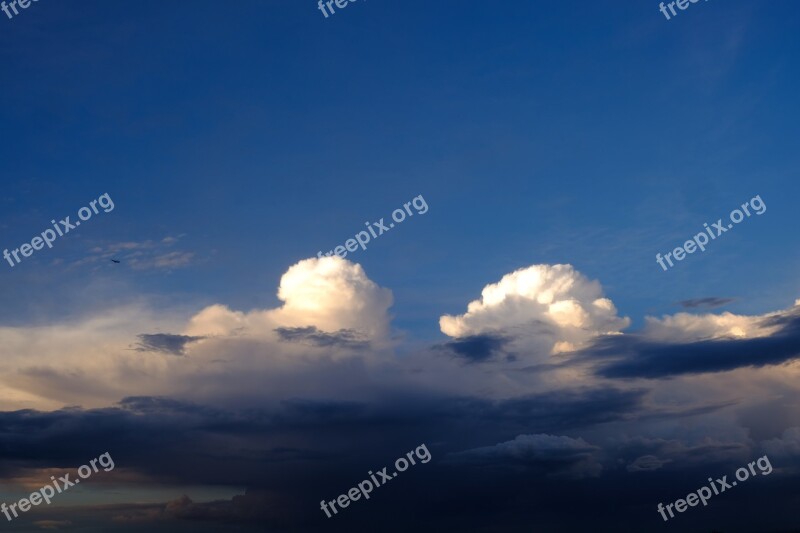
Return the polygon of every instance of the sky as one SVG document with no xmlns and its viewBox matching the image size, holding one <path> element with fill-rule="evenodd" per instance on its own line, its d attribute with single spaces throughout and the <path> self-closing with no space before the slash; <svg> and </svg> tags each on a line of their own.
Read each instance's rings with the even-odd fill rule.
<svg viewBox="0 0 800 533">
<path fill-rule="evenodd" d="M 107 452 L 115 466 L 11 520 L 0 514 L 8 531 L 259 531 L 460 530 L 482 532 L 652 531 L 786 533 L 800 527 L 794 515 L 800 478 L 800 288 L 797 228 L 799 47 L 795 22 L 800 6 L 789 0 L 698 1 L 666 18 L 656 2 L 437 2 L 356 0 L 326 16 L 314 1 L 39 1 L 9 17 L 0 10 L 0 252 L 0 503 L 11 504 Z M 411 451 L 418 461 L 385 487 L 330 516 L 322 506 Z M 658 509 L 750 463 L 752 479 L 664 521 Z"/>
</svg>

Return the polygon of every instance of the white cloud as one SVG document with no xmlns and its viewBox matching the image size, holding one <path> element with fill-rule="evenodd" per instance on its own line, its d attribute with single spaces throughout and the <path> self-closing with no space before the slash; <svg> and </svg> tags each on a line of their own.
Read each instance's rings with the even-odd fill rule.
<svg viewBox="0 0 800 533">
<path fill-rule="evenodd" d="M 337 257 L 301 261 L 287 270 L 281 280 L 278 295 L 283 302 L 282 307 L 241 312 L 216 303 L 188 317 L 178 312 L 135 306 L 105 310 L 99 314 L 50 325 L 0 328 L 0 384 L 3 388 L 0 409 L 37 408 L 51 409 L 69 405 L 92 407 L 111 405 L 126 395 L 168 395 L 199 400 L 240 396 L 244 398 L 301 394 L 316 394 L 323 390 L 362 390 L 365 395 L 373 388 L 364 374 L 363 364 L 392 361 L 382 356 L 389 345 L 389 308 L 392 302 L 392 293 L 369 280 L 362 267 Z M 197 338 L 184 345 L 181 357 L 155 350 L 143 350 L 135 341 L 145 338 L 180 338 L 181 334 Z M 274 332 L 278 327 L 314 332 L 314 338 L 330 340 L 326 343 L 292 342 Z"/>
<path fill-rule="evenodd" d="M 610 384 L 578 365 L 532 365 L 525 357 L 535 350 L 515 350 L 532 346 L 544 355 L 588 343 L 600 333 L 617 332 L 629 322 L 619 316 L 597 282 L 589 281 L 568 265 L 540 265 L 507 275 L 500 282 L 485 289 L 483 299 L 470 304 L 467 313 L 458 317 L 442 317 L 448 334 L 474 334 L 502 329 L 519 342 L 511 348 L 520 361 L 469 365 L 434 350 L 408 348 L 398 357 L 389 341 L 392 293 L 371 281 L 361 266 L 336 257 L 304 260 L 290 267 L 281 279 L 278 294 L 283 304 L 273 309 L 237 310 L 218 303 L 199 310 L 171 310 L 143 305 L 104 309 L 94 315 L 35 326 L 0 327 L 0 409 L 40 408 L 53 409 L 66 405 L 107 406 L 131 395 L 163 395 L 192 401 L 234 405 L 264 405 L 287 398 L 319 398 L 364 401 L 410 391 L 419 394 L 507 399 L 537 392 Z M 798 369 L 770 367 L 759 370 L 746 369 L 700 377 L 690 376 L 649 385 L 653 402 L 679 410 L 719 402 L 736 402 L 741 394 L 753 398 L 779 389 L 787 395 L 796 391 Z M 172 334 L 207 338 L 186 344 L 184 356 L 135 349 L 140 334 Z M 712 314 L 695 322 L 689 319 L 659 322 L 671 326 L 673 333 L 696 336 Z M 275 333 L 276 328 L 295 328 L 282 336 Z M 676 433 L 685 434 L 689 429 L 679 428 Z M 756 323 L 752 316 L 744 326 Z M 301 341 L 305 330 L 311 337 Z M 627 388 L 623 381 L 612 385 Z M 735 419 L 724 423 L 736 427 Z"/>
<path fill-rule="evenodd" d="M 629 319 L 619 317 L 613 303 L 603 295 L 599 282 L 589 280 L 569 265 L 534 265 L 504 276 L 498 283 L 487 285 L 482 292 L 481 299 L 470 302 L 466 314 L 455 316 L 445 315 L 440 318 L 440 327 L 443 333 L 452 337 L 461 337 L 499 331 L 510 332 L 517 338 L 524 338 L 526 348 L 545 353 L 558 353 L 578 349 L 599 335 L 617 333 L 629 325 Z"/>
<path fill-rule="evenodd" d="M 660 318 L 646 317 L 646 327 L 643 334 L 651 340 L 669 342 L 692 342 L 701 340 L 731 338 L 741 339 L 761 337 L 771 335 L 780 328 L 776 325 L 770 326 L 763 326 L 764 320 L 776 314 L 758 315 L 754 316 L 738 315 L 727 312 L 720 314 L 693 314 L 681 312 L 674 315 L 667 315 Z"/>
<path fill-rule="evenodd" d="M 374 340 L 382 339 L 388 334 L 389 328 L 388 310 L 394 300 L 391 291 L 380 287 L 369 279 L 361 266 L 337 257 L 305 259 L 294 265 L 282 276 L 277 296 L 285 303 L 278 309 L 253 311 L 248 313 L 236 312 L 220 305 L 211 306 L 203 310 L 192 318 L 186 334 L 195 336 L 240 334 L 248 336 L 270 336 L 276 327 L 301 327 L 314 326 L 325 332 L 335 332 L 339 330 L 354 330 Z"/>
</svg>

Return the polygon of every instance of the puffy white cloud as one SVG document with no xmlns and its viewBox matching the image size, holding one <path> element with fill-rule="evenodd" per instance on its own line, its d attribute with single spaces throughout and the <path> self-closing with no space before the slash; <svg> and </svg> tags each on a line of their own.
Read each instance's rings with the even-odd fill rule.
<svg viewBox="0 0 800 533">
<path fill-rule="evenodd" d="M 314 325 L 325 331 L 344 329 L 355 330 L 374 338 L 388 332 L 388 310 L 394 301 L 390 290 L 381 288 L 367 277 L 361 265 L 336 257 L 326 257 L 319 259 L 309 259 L 292 266 L 281 279 L 278 297 L 285 302 L 283 307 L 270 313 L 275 322 L 284 327 L 298 327 Z"/>
<path fill-rule="evenodd" d="M 219 304 L 215 304 L 205 308 L 192 317 L 188 326 L 185 331 L 190 336 L 216 336 L 231 335 L 245 328 L 246 318 L 245 314 L 241 312 L 233 311 L 226 306 Z"/>
<path fill-rule="evenodd" d="M 314 326 L 323 332 L 335 332 L 341 330 L 353 330 L 374 339 L 383 338 L 389 331 L 388 310 L 394 300 L 391 291 L 380 287 L 369 279 L 361 266 L 335 256 L 303 260 L 294 265 L 282 276 L 278 292 L 279 299 L 284 302 L 282 307 L 272 310 L 258 310 L 247 313 L 235 312 L 224 306 L 218 305 L 207 307 L 192 318 L 185 334 L 201 336 L 240 334 L 251 336 L 271 335 L 274 329 L 280 327 L 303 327 Z"/>
<path fill-rule="evenodd" d="M 465 314 L 456 316 L 445 315 L 440 318 L 440 327 L 442 332 L 452 337 L 462 337 L 500 331 L 509 332 L 515 337 L 526 339 L 523 343 L 526 348 L 547 353 L 557 353 L 576 350 L 598 335 L 617 333 L 629 325 L 629 319 L 619 317 L 612 301 L 604 296 L 601 285 L 596 281 L 590 281 L 570 265 L 534 265 L 506 275 L 497 283 L 488 285 L 483 289 L 480 300 L 470 301 Z"/>
</svg>

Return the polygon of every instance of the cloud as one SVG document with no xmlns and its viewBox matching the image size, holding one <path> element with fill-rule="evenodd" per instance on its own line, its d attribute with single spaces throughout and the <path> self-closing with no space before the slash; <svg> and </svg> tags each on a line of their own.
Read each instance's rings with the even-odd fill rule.
<svg viewBox="0 0 800 533">
<path fill-rule="evenodd" d="M 275 321 L 287 327 L 313 324 L 326 331 L 334 331 L 344 329 L 360 331 L 371 337 L 385 334 L 388 330 L 388 310 L 393 302 L 391 291 L 379 287 L 367 277 L 361 266 L 337 257 L 304 260 L 292 267 L 282 276 L 277 297 L 285 303 L 281 308 L 271 313 Z"/>
<path fill-rule="evenodd" d="M 4 389 L 0 399 L 0 409 L 39 408 L 52 409 L 77 404 L 93 406 L 107 405 L 136 390 L 142 395 L 167 392 L 166 384 L 162 389 L 162 380 L 169 373 L 172 365 L 179 366 L 178 358 L 162 353 L 145 353 L 131 350 L 131 340 L 141 333 L 141 328 L 153 330 L 166 329 L 180 332 L 187 320 L 177 312 L 167 309 L 157 311 L 142 305 L 125 305 L 86 316 L 69 316 L 56 323 L 36 325 L 0 327 L 0 385 Z"/>
<path fill-rule="evenodd" d="M 575 350 L 585 345 L 598 335 L 616 333 L 629 325 L 629 319 L 618 317 L 613 303 L 604 296 L 599 282 L 589 280 L 569 265 L 534 265 L 504 276 L 498 283 L 488 285 L 482 290 L 481 299 L 469 303 L 466 314 L 454 316 L 445 315 L 440 318 L 441 331 L 451 337 L 460 338 L 496 332 L 506 333 L 520 340 L 516 345 L 525 347 L 524 352 L 544 355 Z"/>
<path fill-rule="evenodd" d="M 718 317 L 708 315 L 700 316 L 681 314 L 676 317 L 666 317 L 644 333 L 639 335 L 611 336 L 600 339 L 584 351 L 583 355 L 589 359 L 611 358 L 612 362 L 602 364 L 598 372 L 606 378 L 661 378 L 687 374 L 727 371 L 743 367 L 759 367 L 784 363 L 800 356 L 800 306 L 781 313 L 774 313 L 760 317 L 745 317 L 732 315 L 728 313 Z M 670 331 L 676 331 L 672 341 L 666 340 Z"/>
<path fill-rule="evenodd" d="M 134 350 L 144 352 L 159 352 L 174 355 L 185 355 L 185 348 L 187 344 L 206 338 L 201 336 L 192 336 L 158 333 L 160 334 L 138 334 L 140 341 L 136 346 Z"/>
<path fill-rule="evenodd" d="M 160 269 L 167 270 L 186 267 L 190 265 L 195 255 L 193 252 L 185 252 L 176 251 L 167 253 L 155 255 L 150 257 L 131 256 L 127 262 L 132 268 L 137 270 Z"/>
<path fill-rule="evenodd" d="M 62 528 L 66 528 L 72 525 L 72 522 L 68 520 L 63 520 L 59 521 L 55 520 L 41 520 L 35 521 L 32 524 L 41 529 L 48 530 L 57 530 Z"/>
<path fill-rule="evenodd" d="M 800 457 L 800 427 L 790 427 L 785 430 L 781 437 L 764 441 L 762 445 L 769 455 L 780 458 L 785 458 Z"/>
<path fill-rule="evenodd" d="M 252 478 L 253 468 L 260 464 L 307 462 L 314 466 L 323 458 L 353 461 L 395 453 L 394 448 L 404 441 L 415 441 L 425 434 L 432 442 L 450 442 L 447 448 L 473 447 L 485 439 L 523 431 L 570 430 L 621 420 L 640 409 L 643 391 L 634 392 L 600 389 L 537 394 L 494 402 L 478 397 L 436 397 L 411 390 L 372 401 L 286 399 L 263 406 L 224 407 L 166 397 L 139 396 L 124 398 L 114 406 L 94 409 L 66 408 L 53 411 L 20 410 L 0 413 L 0 439 L 5 443 L 4 456 L 7 460 L 0 469 L 3 478 L 14 478 L 14 469 L 27 467 L 46 468 L 78 465 L 86 462 L 85 442 L 97 442 L 112 454 L 119 468 L 135 468 L 153 478 L 168 478 L 180 474 L 186 481 L 238 485 Z M 205 471 L 191 470 L 192 463 L 203 460 Z M 355 445 L 359 454 L 351 455 Z"/>
<path fill-rule="evenodd" d="M 781 312 L 759 316 L 736 315 L 728 311 L 718 315 L 709 313 L 700 315 L 685 313 L 679 313 L 660 318 L 648 317 L 644 318 L 646 323 L 643 335 L 652 341 L 686 342 L 716 339 L 742 339 L 768 336 L 778 330 L 778 325 L 770 319 L 780 316 Z"/>
<path fill-rule="evenodd" d="M 348 330 L 372 339 L 385 337 L 389 330 L 388 310 L 393 301 L 391 291 L 381 288 L 369 279 L 361 266 L 337 257 L 325 257 L 304 260 L 292 266 L 281 278 L 277 297 L 284 303 L 280 308 L 246 313 L 232 311 L 224 306 L 216 305 L 208 307 L 193 317 L 187 332 L 191 335 L 230 335 L 236 333 L 247 335 L 267 335 L 277 328 L 305 328 L 311 326 L 328 333 Z"/>
<path fill-rule="evenodd" d="M 451 454 L 448 458 L 453 462 L 484 466 L 513 466 L 546 471 L 548 475 L 571 478 L 596 477 L 600 475 L 602 467 L 595 459 L 594 455 L 599 451 L 598 447 L 591 445 L 582 439 L 544 434 L 520 435 L 514 439 L 491 446 L 478 448 Z"/>
<path fill-rule="evenodd" d="M 369 347 L 369 342 L 360 334 L 356 331 L 343 329 L 333 333 L 325 333 L 313 326 L 306 327 L 288 328 L 284 327 L 276 328 L 275 331 L 283 341 L 292 342 L 306 342 L 312 345 L 322 347 L 338 346 L 351 349 L 363 349 Z"/>
<path fill-rule="evenodd" d="M 704 298 L 684 300 L 679 302 L 682 307 L 692 309 L 701 307 L 710 308 L 715 308 L 720 307 L 735 301 L 735 299 L 729 298 L 709 297 Z"/>
<path fill-rule="evenodd" d="M 234 311 L 222 304 L 215 304 L 206 307 L 194 315 L 190 320 L 186 330 L 189 335 L 207 336 L 212 337 L 239 334 L 244 330 L 249 318 L 245 313 L 238 311 Z M 250 316 L 260 316 L 261 313 L 255 312 Z"/>
<path fill-rule="evenodd" d="M 741 413 L 752 406 L 753 398 L 785 398 L 786 409 L 766 430 L 766 437 L 776 437 L 800 415 L 791 398 L 796 398 L 798 372 L 789 366 L 748 368 L 787 354 L 800 320 L 792 310 L 754 316 L 681 313 L 647 321 L 644 329 L 632 334 L 619 332 L 625 323 L 599 288 L 568 266 L 541 266 L 510 274 L 457 318 L 446 342 L 394 350 L 390 318 L 391 292 L 372 282 L 361 267 L 339 258 L 310 259 L 291 266 L 280 280 L 279 306 L 241 311 L 219 303 L 199 309 L 121 308 L 44 325 L 0 328 L 0 378 L 3 388 L 0 434 L 5 460 L 0 468 L 3 478 L 36 486 L 59 468 L 72 468 L 107 450 L 118 467 L 96 481 L 147 484 L 165 495 L 164 487 L 230 487 L 247 492 L 225 501 L 203 502 L 189 490 L 166 494 L 163 503 L 51 510 L 47 518 L 72 521 L 74 528 L 101 530 L 108 524 L 159 531 L 213 531 L 231 523 L 296 531 L 361 529 L 400 507 L 414 507 L 414 517 L 398 517 L 398 531 L 415 521 L 472 530 L 477 522 L 510 531 L 534 523 L 546 532 L 568 518 L 571 530 L 583 530 L 565 503 L 579 506 L 595 522 L 606 509 L 625 507 L 620 531 L 634 530 L 655 514 L 650 505 L 666 492 L 680 494 L 690 473 L 701 479 L 751 461 L 757 441 Z M 374 469 L 386 466 L 424 441 L 435 459 L 393 482 L 393 498 L 376 498 L 335 524 L 317 510 L 320 498 L 334 498 Z M 790 431 L 761 445 L 791 457 L 800 438 Z M 629 472 L 649 472 L 631 485 Z M 86 442 L 103 446 L 95 452 L 87 451 Z M 761 405 L 750 417 L 766 418 Z M 648 381 L 629 382 L 629 377 L 654 377 Z M 138 334 L 138 349 L 128 349 Z"/>
<path fill-rule="evenodd" d="M 680 438 L 668 438 L 645 436 L 639 436 L 632 438 L 623 438 L 623 443 L 617 443 L 619 456 L 630 458 L 625 469 L 629 472 L 637 472 L 661 470 L 665 464 L 671 464 L 670 471 L 677 472 L 686 468 L 703 467 L 708 468 L 714 465 L 729 463 L 733 464 L 746 460 L 751 454 L 751 441 L 747 440 L 746 431 L 740 428 L 728 435 L 721 431 L 715 436 L 708 435 L 709 429 L 713 422 L 706 418 L 705 429 L 702 435 L 684 431 Z"/>
<path fill-rule="evenodd" d="M 111 518 L 111 522 L 124 525 L 139 524 L 149 527 L 163 523 L 168 527 L 178 521 L 185 521 L 198 525 L 209 523 L 213 525 L 228 523 L 258 523 L 262 531 L 264 526 L 284 530 L 290 526 L 289 518 L 293 514 L 298 514 L 304 511 L 293 501 L 276 491 L 248 490 L 243 494 L 235 496 L 231 499 L 208 502 L 194 502 L 189 496 L 185 495 L 162 504 L 150 504 L 130 505 L 120 510 Z"/>
<path fill-rule="evenodd" d="M 195 256 L 194 252 L 170 250 L 172 246 L 176 244 L 183 235 L 177 237 L 167 236 L 160 240 L 131 241 L 107 244 L 92 248 L 89 255 L 75 262 L 71 266 L 82 266 L 90 264 L 106 264 L 111 258 L 121 260 L 123 265 L 136 270 L 171 270 L 190 266 Z"/>
<path fill-rule="evenodd" d="M 501 335 L 479 334 L 456 339 L 437 346 L 436 348 L 444 350 L 470 363 L 476 363 L 485 361 L 494 357 L 502 353 L 504 346 L 510 341 Z"/>
<path fill-rule="evenodd" d="M 626 467 L 627 471 L 632 472 L 654 471 L 662 468 L 666 464 L 670 463 L 671 459 L 664 460 L 652 455 L 645 455 L 637 458 Z"/>
</svg>

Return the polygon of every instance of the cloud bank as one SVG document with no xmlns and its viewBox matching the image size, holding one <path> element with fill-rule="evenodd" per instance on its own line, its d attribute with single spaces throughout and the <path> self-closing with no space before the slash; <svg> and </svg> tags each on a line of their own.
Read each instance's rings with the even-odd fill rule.
<svg viewBox="0 0 800 533">
<path fill-rule="evenodd" d="M 618 531 L 648 523 L 652 502 L 693 488 L 682 486 L 687 476 L 707 477 L 768 452 L 776 457 L 776 478 L 800 474 L 798 372 L 795 360 L 800 354 L 800 313 L 798 306 L 759 315 L 680 313 L 646 320 L 644 329 L 632 332 L 602 288 L 569 265 L 535 265 L 513 272 L 486 286 L 461 316 L 442 315 L 440 325 L 447 340 L 398 351 L 391 321 L 392 292 L 371 281 L 360 265 L 334 257 L 304 260 L 290 267 L 278 283 L 279 307 L 238 311 L 221 302 L 190 312 L 131 306 L 54 324 L 0 328 L 0 382 L 3 388 L 0 434 L 6 459 L 1 472 L 8 479 L 28 479 L 85 462 L 89 442 L 111 452 L 127 480 L 156 487 L 179 483 L 194 486 L 242 486 L 242 494 L 228 501 L 200 502 L 190 494 L 177 494 L 161 503 L 55 512 L 38 517 L 42 524 L 141 526 L 167 531 L 188 527 L 211 530 L 222 523 L 310 532 L 322 526 L 349 531 L 361 529 L 400 506 L 410 506 L 430 524 L 469 529 L 487 519 L 486 528 L 534 526 L 546 530 L 566 520 L 575 531 L 591 525 L 570 514 L 563 501 L 590 510 Z M 432 463 L 393 483 L 394 497 L 372 501 L 334 524 L 315 514 L 321 496 L 329 497 L 422 441 L 430 447 Z M 414 522 L 401 517 L 388 530 L 407 530 Z M 606 517 L 603 505 L 624 506 L 625 512 Z M 780 411 L 780 420 L 767 425 L 765 413 Z M 780 494 L 778 485 L 763 496 Z"/>
</svg>

